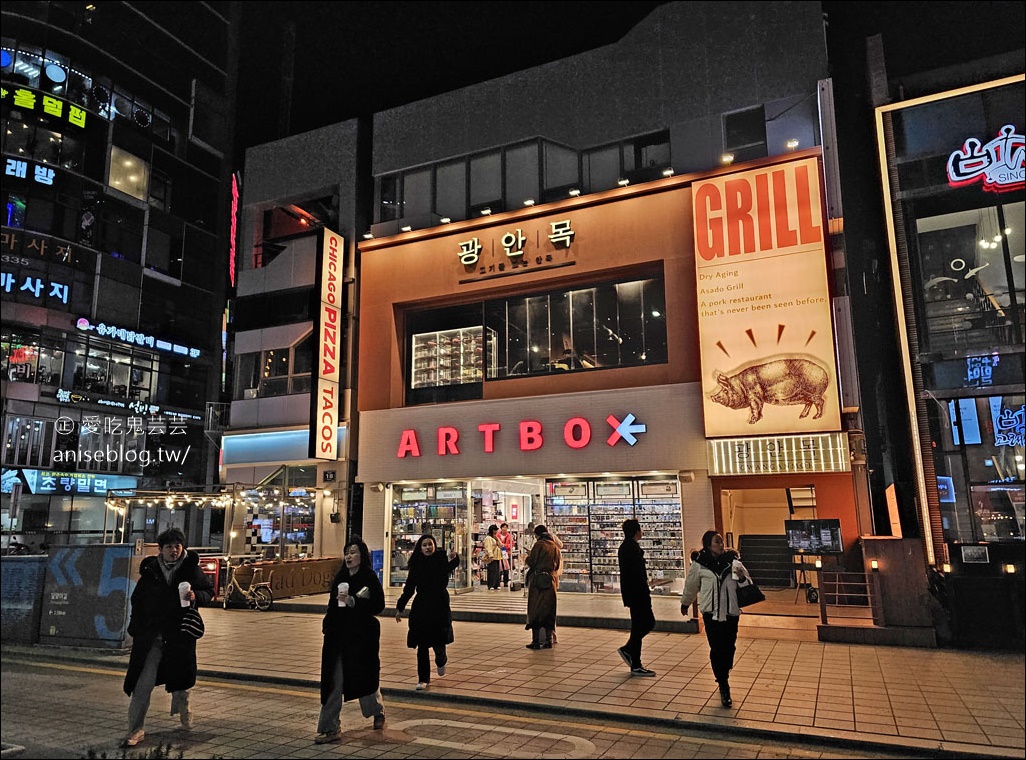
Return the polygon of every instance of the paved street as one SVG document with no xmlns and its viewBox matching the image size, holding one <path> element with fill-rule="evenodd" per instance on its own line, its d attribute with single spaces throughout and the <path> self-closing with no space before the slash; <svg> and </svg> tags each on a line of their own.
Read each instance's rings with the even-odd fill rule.
<svg viewBox="0 0 1026 760">
<path fill-rule="evenodd" d="M 415 692 L 415 653 L 404 646 L 408 621 L 382 617 L 382 684 L 386 701 L 495 712 L 523 709 L 547 719 L 576 724 L 625 718 L 638 731 L 711 730 L 719 736 L 756 743 L 782 739 L 824 743 L 834 751 L 858 751 L 1022 758 L 1024 746 L 1024 654 L 831 644 L 794 639 L 789 629 L 744 627 L 732 680 L 734 708 L 721 708 L 709 667 L 705 635 L 655 631 L 645 639 L 645 661 L 658 677 L 643 679 L 631 678 L 614 650 L 625 642 L 626 632 L 600 628 L 560 627 L 559 643 L 551 650 L 532 651 L 523 648 L 530 635 L 518 624 L 456 621 L 448 675 L 433 681 L 428 692 Z M 201 678 L 230 678 L 258 688 L 309 689 L 318 682 L 321 615 L 286 611 L 261 611 L 204 609 L 208 632 L 198 647 Z M 13 658 L 42 657 L 65 664 L 86 664 L 123 672 L 127 655 L 92 651 L 4 646 L 4 666 Z M 312 740 L 316 704 L 294 711 L 254 711 L 253 725 L 272 735 L 287 730 L 301 746 Z M 103 718 L 106 736 L 122 734 L 126 703 L 117 678 L 111 686 L 121 707 Z M 3 741 L 14 738 L 7 708 L 3 718 Z M 166 695 L 155 697 L 155 716 L 165 709 Z M 11 679 L 5 676 L 3 694 L 6 708 Z M 238 698 L 224 694 L 220 704 Z M 60 697 L 47 693 L 48 704 Z"/>
</svg>

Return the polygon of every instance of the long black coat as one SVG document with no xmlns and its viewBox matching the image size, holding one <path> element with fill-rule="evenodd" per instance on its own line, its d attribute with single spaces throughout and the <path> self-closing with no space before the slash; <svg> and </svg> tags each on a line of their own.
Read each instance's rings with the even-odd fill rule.
<svg viewBox="0 0 1026 760">
<path fill-rule="evenodd" d="M 344 563 L 332 582 L 327 612 L 322 623 L 323 640 L 321 658 L 321 705 L 325 704 L 333 689 L 334 664 L 337 657 L 341 657 L 343 674 L 344 700 L 348 701 L 372 694 L 379 688 L 380 663 L 379 653 L 380 639 L 380 624 L 376 616 L 385 609 L 384 591 L 376 573 L 370 568 L 362 565 L 353 575 Z M 341 606 L 337 604 L 339 582 L 349 582 L 349 595 L 355 598 L 355 607 Z M 358 596 L 363 589 L 367 589 L 366 598 Z"/>
<path fill-rule="evenodd" d="M 181 581 L 189 581 L 195 594 L 197 607 L 207 604 L 213 596 L 212 583 L 199 567 L 199 555 L 194 551 L 187 549 L 169 584 L 165 579 L 157 556 L 146 557 L 140 564 L 140 577 L 131 596 L 131 613 L 127 631 L 134 638 L 123 688 L 126 694 L 131 696 L 157 634 L 163 634 L 163 655 L 158 669 L 156 685 L 164 684 L 167 692 L 186 690 L 195 685 L 197 672 L 196 639 L 182 634 L 180 627 L 185 608 L 181 607 L 178 586 Z"/>
<path fill-rule="evenodd" d="M 414 597 L 410 613 L 407 646 L 414 649 L 420 645 L 435 646 L 446 645 L 454 641 L 451 617 L 450 599 L 447 587 L 449 578 L 459 563 L 459 556 L 449 560 L 443 552 L 437 551 L 431 555 L 411 558 L 408 575 L 403 592 L 396 604 L 397 613 L 403 611 L 410 598 Z"/>
<path fill-rule="evenodd" d="M 639 607 L 651 606 L 651 594 L 648 579 L 644 551 L 638 542 L 632 538 L 625 538 L 618 550 L 618 559 L 622 600 L 625 607 L 641 606 Z"/>
</svg>

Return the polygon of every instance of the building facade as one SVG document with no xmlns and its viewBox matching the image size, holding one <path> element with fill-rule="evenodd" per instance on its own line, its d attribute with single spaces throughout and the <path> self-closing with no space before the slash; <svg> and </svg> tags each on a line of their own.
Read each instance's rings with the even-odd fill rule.
<svg viewBox="0 0 1026 760">
<path fill-rule="evenodd" d="M 185 18 L 168 6 L 119 3 L 13 2 L 3 6 L 2 100 L 5 214 L 2 229 L 2 397 L 3 533 L 31 545 L 153 540 L 170 524 L 184 528 L 192 545 L 221 544 L 220 511 L 205 509 L 203 500 L 153 498 L 108 502 L 108 494 L 202 489 L 216 479 L 217 448 L 207 434 L 209 400 L 216 414 L 225 372 L 223 327 L 230 233 L 231 175 L 238 13 L 234 3 L 196 3 Z"/>
</svg>

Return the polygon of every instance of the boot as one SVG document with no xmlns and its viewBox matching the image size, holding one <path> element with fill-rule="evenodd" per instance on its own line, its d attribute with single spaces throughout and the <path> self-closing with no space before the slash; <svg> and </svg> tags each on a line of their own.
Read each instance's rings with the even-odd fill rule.
<svg viewBox="0 0 1026 760">
<path fill-rule="evenodd" d="M 547 649 L 552 647 L 552 643 L 548 637 L 547 632 L 545 628 L 540 628 L 539 631 L 540 648 L 544 648 Z"/>
<path fill-rule="evenodd" d="M 729 684 L 725 681 L 719 683 L 719 688 L 722 706 L 726 708 L 732 707 L 732 701 Z"/>
<path fill-rule="evenodd" d="M 525 647 L 532 650 L 541 649 L 542 645 L 540 642 L 540 629 L 534 628 L 532 631 L 532 642 Z"/>
</svg>

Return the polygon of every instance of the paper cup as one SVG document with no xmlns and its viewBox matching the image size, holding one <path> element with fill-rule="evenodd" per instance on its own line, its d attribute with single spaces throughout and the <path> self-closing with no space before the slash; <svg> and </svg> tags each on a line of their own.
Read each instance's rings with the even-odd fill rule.
<svg viewBox="0 0 1026 760">
<path fill-rule="evenodd" d="M 179 584 L 180 603 L 182 607 L 186 607 L 190 606 L 191 602 L 188 598 L 188 595 L 191 590 L 191 583 L 184 581 Z"/>
<path fill-rule="evenodd" d="M 338 585 L 338 595 L 336 599 L 337 604 L 341 604 L 339 598 L 343 595 L 348 595 L 349 587 L 349 582 L 340 582 Z"/>
</svg>

